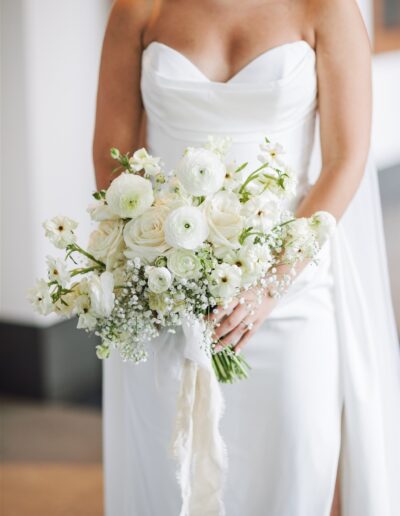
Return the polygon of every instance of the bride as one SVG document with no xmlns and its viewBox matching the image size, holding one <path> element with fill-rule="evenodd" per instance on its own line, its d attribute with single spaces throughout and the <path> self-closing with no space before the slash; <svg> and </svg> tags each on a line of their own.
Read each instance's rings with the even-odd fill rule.
<svg viewBox="0 0 400 516">
<path fill-rule="evenodd" d="M 399 516 L 400 492 L 396 484 L 400 474 L 400 363 L 388 284 L 376 173 L 370 153 L 371 99 L 371 57 L 367 34 L 355 0 L 186 0 L 116 0 L 111 11 L 103 47 L 98 93 L 94 151 L 97 186 L 105 189 L 112 178 L 109 150 L 113 145 L 126 152 L 145 146 L 151 154 L 162 157 L 168 169 L 173 167 L 187 145 L 202 145 L 209 134 L 232 136 L 231 158 L 240 163 L 252 155 L 256 163 L 259 144 L 265 136 L 285 146 L 285 159 L 297 173 L 299 188 L 295 214 L 307 217 L 319 209 L 331 212 L 339 222 L 334 237 L 323 247 L 318 265 L 304 264 L 280 300 L 268 297 L 250 316 L 241 304 L 234 304 L 227 313 L 218 313 L 220 346 L 236 343 L 252 366 L 249 379 L 232 385 L 221 385 L 226 408 L 219 426 L 227 451 L 229 465 L 221 509 L 216 510 L 210 494 L 189 510 L 182 509 L 175 462 L 167 452 L 175 415 L 181 360 L 179 335 L 162 334 L 149 347 L 149 361 L 139 366 L 122 362 L 116 353 L 104 364 L 104 435 L 105 503 L 107 516 L 301 516 Z"/>
</svg>

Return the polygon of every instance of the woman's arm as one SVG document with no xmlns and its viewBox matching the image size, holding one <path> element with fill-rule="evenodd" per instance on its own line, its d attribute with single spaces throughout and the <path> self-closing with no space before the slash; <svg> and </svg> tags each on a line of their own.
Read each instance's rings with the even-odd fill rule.
<svg viewBox="0 0 400 516">
<path fill-rule="evenodd" d="M 370 143 L 371 117 L 371 57 L 369 40 L 361 15 L 355 0 L 314 0 L 314 20 L 317 61 L 318 93 L 318 106 L 320 117 L 320 135 L 322 158 L 322 169 L 319 178 L 297 210 L 297 216 L 309 216 L 318 210 L 327 210 L 339 219 L 345 211 L 357 189 L 363 174 Z"/>
<path fill-rule="evenodd" d="M 142 45 L 142 33 L 147 21 L 150 3 L 145 0 L 115 0 L 109 18 L 104 39 L 101 58 L 97 98 L 96 118 L 93 145 L 93 157 L 95 170 L 97 189 L 107 188 L 112 179 L 111 170 L 115 167 L 115 163 L 110 157 L 110 147 L 116 147 L 125 153 L 141 146 L 141 133 L 144 116 L 140 92 L 140 80 Z"/>
<path fill-rule="evenodd" d="M 355 0 L 314 0 L 310 2 L 312 22 L 316 43 L 318 88 L 318 105 L 320 116 L 320 132 L 322 159 L 322 169 L 319 177 L 297 209 L 296 217 L 310 216 L 318 210 L 330 211 L 338 220 L 342 216 L 355 193 L 362 178 L 370 144 L 371 114 L 371 59 L 369 42 L 365 27 Z M 221 346 L 237 343 L 234 348 L 237 352 L 249 339 L 268 316 L 277 303 L 276 299 L 266 296 L 261 304 L 255 308 L 252 315 L 248 313 L 247 306 L 255 296 L 251 291 L 245 294 L 246 302 L 239 305 L 236 300 L 227 310 L 220 310 L 213 318 L 220 322 L 220 326 L 216 329 L 215 336 L 220 339 Z M 296 268 L 298 275 L 305 266 L 307 262 L 301 262 Z M 282 275 L 286 272 L 286 267 L 280 267 Z M 224 319 L 222 318 L 233 309 L 232 313 Z"/>
</svg>

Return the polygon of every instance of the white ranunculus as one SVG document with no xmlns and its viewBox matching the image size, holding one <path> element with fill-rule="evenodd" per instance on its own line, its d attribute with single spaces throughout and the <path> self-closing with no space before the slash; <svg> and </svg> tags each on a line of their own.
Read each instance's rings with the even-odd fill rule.
<svg viewBox="0 0 400 516">
<path fill-rule="evenodd" d="M 318 211 L 312 216 L 310 220 L 310 224 L 316 236 L 319 246 L 321 247 L 331 235 L 334 231 L 336 227 L 336 220 L 334 216 L 330 213 L 325 211 Z"/>
<path fill-rule="evenodd" d="M 106 201 L 112 212 L 122 218 L 134 218 L 145 212 L 152 204 L 154 199 L 152 185 L 150 181 L 138 175 L 127 173 L 123 173 L 113 180 L 106 193 Z"/>
<path fill-rule="evenodd" d="M 145 148 L 141 148 L 134 152 L 131 158 L 129 158 L 129 163 L 132 169 L 138 172 L 144 169 L 146 176 L 155 176 L 161 172 L 160 159 L 159 157 L 154 157 L 148 154 L 147 150 Z"/>
<path fill-rule="evenodd" d="M 106 203 L 104 199 L 99 200 L 93 203 L 87 208 L 87 212 L 88 212 L 92 220 L 98 222 L 106 220 L 115 220 L 120 219 L 118 215 L 114 213 Z"/>
<path fill-rule="evenodd" d="M 182 278 L 190 279 L 194 279 L 198 278 L 201 274 L 201 263 L 197 255 L 192 251 L 184 249 L 176 249 L 167 254 L 167 264 L 170 271 L 176 276 Z"/>
<path fill-rule="evenodd" d="M 53 310 L 53 305 L 48 285 L 44 279 L 39 279 L 34 287 L 29 289 L 27 294 L 27 298 L 33 306 L 34 310 L 42 315 L 46 315 L 50 314 Z"/>
<path fill-rule="evenodd" d="M 210 197 L 202 204 L 202 209 L 204 210 L 209 228 L 209 234 L 208 239 L 217 247 L 221 246 L 228 247 L 237 247 L 238 243 L 238 238 L 243 228 L 243 223 L 241 215 L 241 203 L 234 193 L 226 191 L 221 191 Z"/>
<path fill-rule="evenodd" d="M 198 148 L 188 147 L 178 164 L 176 170 L 176 174 L 187 192 L 195 196 L 209 195 L 215 193 L 222 187 L 225 176 L 225 166 L 219 156 L 210 150 L 202 148 Z"/>
<path fill-rule="evenodd" d="M 171 286 L 172 282 L 172 276 L 170 271 L 165 267 L 147 266 L 145 272 L 148 279 L 148 286 L 150 291 L 154 293 L 159 294 L 166 291 Z"/>
<path fill-rule="evenodd" d="M 123 233 L 124 224 L 119 218 L 118 220 L 108 220 L 100 222 L 97 229 L 91 233 L 88 246 L 88 251 L 97 259 L 105 263 L 107 271 L 114 268 L 123 257 L 124 244 Z"/>
<path fill-rule="evenodd" d="M 67 217 L 61 216 L 57 216 L 53 218 L 44 222 L 43 226 L 45 230 L 45 235 L 57 248 L 64 249 L 69 245 L 76 242 L 76 236 L 74 232 L 78 225 L 78 223 L 71 219 Z"/>
<path fill-rule="evenodd" d="M 90 299 L 91 306 L 90 309 L 90 313 L 96 317 L 108 317 L 111 313 L 114 306 L 115 295 L 113 291 L 114 287 L 114 279 L 111 272 L 106 271 L 100 275 L 93 274 L 88 281 L 88 292 Z"/>
<path fill-rule="evenodd" d="M 241 270 L 238 266 L 225 263 L 221 264 L 216 266 L 210 275 L 209 280 L 209 289 L 212 295 L 217 298 L 221 298 L 227 301 L 236 295 L 241 285 Z"/>
<path fill-rule="evenodd" d="M 50 281 L 55 281 L 63 287 L 67 286 L 71 278 L 70 273 L 64 260 L 58 258 L 54 258 L 48 255 L 46 258 L 48 269 L 48 275 Z"/>
<path fill-rule="evenodd" d="M 274 195 L 267 191 L 259 195 L 250 198 L 246 203 L 242 204 L 242 214 L 246 220 L 246 227 L 252 227 L 257 230 L 265 232 L 269 231 L 279 222 L 280 216 L 280 200 Z"/>
<path fill-rule="evenodd" d="M 150 208 L 143 214 L 139 217 L 127 223 L 124 230 L 124 238 L 126 246 L 125 255 L 129 258 L 139 257 L 148 263 L 152 263 L 157 257 L 163 255 L 170 247 L 165 239 L 164 230 L 164 223 L 170 211 L 166 206 L 155 206 Z"/>
<path fill-rule="evenodd" d="M 194 207 L 183 206 L 172 211 L 168 216 L 165 222 L 164 227 L 165 239 L 171 246 L 185 249 L 194 250 L 204 243 L 208 235 L 208 225 L 204 214 L 201 209 Z"/>
</svg>

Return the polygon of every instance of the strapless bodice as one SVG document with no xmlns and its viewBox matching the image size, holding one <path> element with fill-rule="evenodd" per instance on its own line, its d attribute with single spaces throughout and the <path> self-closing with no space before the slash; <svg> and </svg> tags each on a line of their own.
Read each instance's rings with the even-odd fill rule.
<svg viewBox="0 0 400 516">
<path fill-rule="evenodd" d="M 162 157 L 167 167 L 172 168 L 186 146 L 200 144 L 206 141 L 208 134 L 232 136 L 233 144 L 230 157 L 240 162 L 249 161 L 251 165 L 257 165 L 258 144 L 263 142 L 265 136 L 284 145 L 286 150 L 285 161 L 295 169 L 299 179 L 299 191 L 304 190 L 307 183 L 307 171 L 314 139 L 315 118 L 317 101 L 317 85 L 315 65 L 315 51 L 306 41 L 300 40 L 269 49 L 253 59 L 226 82 L 212 81 L 191 61 L 180 52 L 160 42 L 152 42 L 143 50 L 142 59 L 141 92 L 147 119 L 147 145 L 149 152 Z"/>
</svg>

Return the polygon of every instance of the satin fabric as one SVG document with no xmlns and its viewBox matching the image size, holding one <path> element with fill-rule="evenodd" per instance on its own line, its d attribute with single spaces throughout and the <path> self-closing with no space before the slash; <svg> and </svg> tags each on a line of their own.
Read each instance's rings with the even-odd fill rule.
<svg viewBox="0 0 400 516">
<path fill-rule="evenodd" d="M 388 283 L 380 207 L 373 158 L 369 156 L 362 185 L 342 220 L 332 241 L 323 247 L 318 265 L 309 265 L 295 280 L 291 287 L 243 351 L 252 368 L 249 379 L 233 385 L 221 385 L 226 407 L 220 426 L 229 461 L 224 501 L 227 516 L 329 516 L 338 464 L 342 493 L 343 516 L 399 516 L 400 502 L 396 481 L 400 474 L 400 362 Z M 283 144 L 287 151 L 285 159 L 298 174 L 299 186 L 294 208 L 320 173 L 315 52 L 306 41 L 297 41 L 266 50 L 225 83 L 210 80 L 187 57 L 160 42 L 153 42 L 144 50 L 142 60 L 141 92 L 147 116 L 147 147 L 150 153 L 162 157 L 167 169 L 172 168 L 187 145 L 203 144 L 209 134 L 229 135 L 234 139 L 229 158 L 257 166 L 258 145 L 266 136 Z M 181 502 L 175 463 L 168 452 L 175 415 L 184 344 L 180 331 L 175 335 L 164 333 L 148 346 L 150 359 L 144 364 L 123 363 L 115 352 L 104 364 L 104 434 L 105 504 L 107 516 L 179 516 Z M 203 515 L 218 516 L 204 506 Z"/>
</svg>

